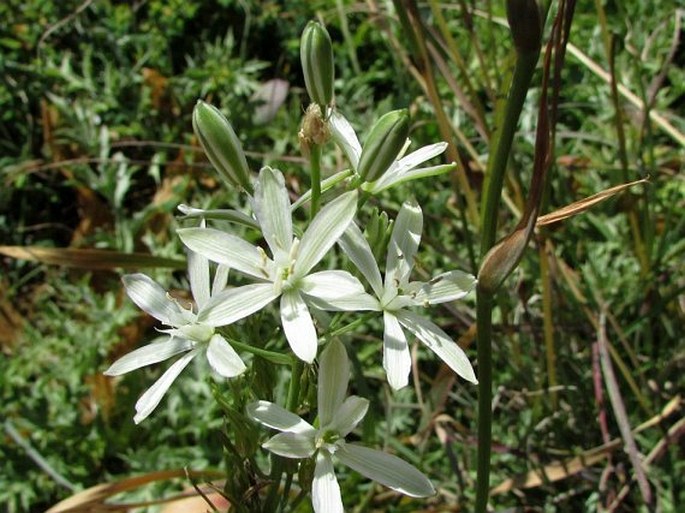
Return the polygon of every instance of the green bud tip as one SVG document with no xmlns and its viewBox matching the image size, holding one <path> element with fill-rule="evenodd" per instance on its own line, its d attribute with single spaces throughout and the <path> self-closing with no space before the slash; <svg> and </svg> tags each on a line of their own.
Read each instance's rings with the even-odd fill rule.
<svg viewBox="0 0 685 513">
<path fill-rule="evenodd" d="M 300 54 L 306 89 L 312 101 L 323 107 L 330 105 L 333 99 L 334 69 L 332 43 L 329 35 L 324 26 L 315 21 L 310 21 L 303 31 L 301 39 Z"/>
<path fill-rule="evenodd" d="M 215 107 L 199 99 L 193 111 L 192 121 L 194 131 L 209 160 L 221 176 L 229 185 L 239 187 L 251 193 L 252 187 L 249 168 L 241 144 L 230 123 L 224 115 Z"/>
<path fill-rule="evenodd" d="M 409 132 L 410 121 L 407 109 L 401 109 L 387 113 L 380 118 L 371 129 L 370 133 L 362 150 L 357 171 L 363 180 L 367 182 L 372 182 L 380 178 L 390 167 L 405 145 Z"/>
</svg>

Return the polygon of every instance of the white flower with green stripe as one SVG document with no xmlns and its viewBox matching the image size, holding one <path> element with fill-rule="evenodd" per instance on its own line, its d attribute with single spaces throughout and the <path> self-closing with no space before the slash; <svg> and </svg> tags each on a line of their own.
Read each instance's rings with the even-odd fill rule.
<svg viewBox="0 0 685 513">
<path fill-rule="evenodd" d="M 143 310 L 169 328 L 160 330 L 166 335 L 157 338 L 152 342 L 125 355 L 112 364 L 103 374 L 111 376 L 118 376 L 151 364 L 159 363 L 183 353 L 140 398 L 135 405 L 136 413 L 133 420 L 138 424 L 152 413 L 176 378 L 191 361 L 200 354 L 204 354 L 211 367 L 222 377 L 231 378 L 239 375 L 247 369 L 240 357 L 221 334 L 217 333 L 214 327 L 200 321 L 199 318 L 213 296 L 225 288 L 229 268 L 218 266 L 210 291 L 210 272 L 208 259 L 189 251 L 188 264 L 190 285 L 197 308 L 196 313 L 190 305 L 187 309 L 168 294 L 163 287 L 144 274 L 125 275 L 122 279 L 128 296 Z"/>
<path fill-rule="evenodd" d="M 353 443 L 346 442 L 345 437 L 356 428 L 366 414 L 369 404 L 368 400 L 357 396 L 346 397 L 350 370 L 350 366 L 346 351 L 341 342 L 334 339 L 322 353 L 318 378 L 318 429 L 300 417 L 271 402 L 259 401 L 248 405 L 247 412 L 255 420 L 268 427 L 281 431 L 266 442 L 263 447 L 275 454 L 288 458 L 303 459 L 314 457 L 316 462 L 311 486 L 312 502 L 315 513 L 343 513 L 343 505 L 340 488 L 334 470 L 334 459 L 368 478 L 392 489 L 413 497 L 426 497 L 434 494 L 435 490 L 428 478 L 413 466 L 398 457 Z"/>
<path fill-rule="evenodd" d="M 294 353 L 305 362 L 311 363 L 316 355 L 318 338 L 308 304 L 344 309 L 338 302 L 338 298 L 363 292 L 363 286 L 359 280 L 347 272 L 336 270 L 311 272 L 349 226 L 356 212 L 357 191 L 343 193 L 320 210 L 303 233 L 301 240 L 294 237 L 290 202 L 282 173 L 267 166 L 260 171 L 253 200 L 255 215 L 271 255 L 267 255 L 264 250 L 236 236 L 219 230 L 207 228 L 190 228 L 178 230 L 178 234 L 186 246 L 213 261 L 231 268 L 257 281 L 256 283 L 229 289 L 213 297 L 199 315 L 199 321 L 211 326 L 220 326 L 232 323 L 259 310 L 280 297 L 280 317 L 285 335 Z"/>
<path fill-rule="evenodd" d="M 421 239 L 423 218 L 420 206 L 412 201 L 407 201 L 402 206 L 395 221 L 387 250 L 385 278 L 383 279 L 368 242 L 358 227 L 353 222 L 338 242 L 343 250 L 370 284 L 374 296 L 365 293 L 346 298 L 345 310 L 373 310 L 383 312 L 384 327 L 383 346 L 383 364 L 389 383 L 393 389 L 399 389 L 407 385 L 411 366 L 411 357 L 404 329 L 413 334 L 460 376 L 473 383 L 477 382 L 473 369 L 465 353 L 443 330 L 430 320 L 411 311 L 410 307 L 425 307 L 462 298 L 474 288 L 476 280 L 471 274 L 456 270 L 440 274 L 426 283 L 409 281 L 415 258 Z"/>
</svg>

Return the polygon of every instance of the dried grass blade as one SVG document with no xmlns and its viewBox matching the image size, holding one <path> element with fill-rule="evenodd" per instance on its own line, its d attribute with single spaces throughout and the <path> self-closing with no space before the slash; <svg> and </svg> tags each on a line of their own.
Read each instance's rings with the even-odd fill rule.
<svg viewBox="0 0 685 513">
<path fill-rule="evenodd" d="M 539 227 L 555 223 L 586 211 L 595 205 L 625 190 L 638 184 L 649 182 L 648 177 L 606 189 L 598 193 L 578 201 L 565 206 L 551 213 L 538 217 L 535 227 Z"/>
</svg>

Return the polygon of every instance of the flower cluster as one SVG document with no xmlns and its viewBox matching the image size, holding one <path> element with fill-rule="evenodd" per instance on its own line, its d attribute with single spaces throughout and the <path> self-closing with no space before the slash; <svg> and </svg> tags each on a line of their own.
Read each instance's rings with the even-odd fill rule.
<svg viewBox="0 0 685 513">
<path fill-rule="evenodd" d="M 475 383 L 475 375 L 466 354 L 438 325 L 413 310 L 462 298 L 475 287 L 475 277 L 460 271 L 443 272 L 427 282 L 413 281 L 411 276 L 423 229 L 423 215 L 419 204 L 410 199 L 402 204 L 386 240 L 380 242 L 387 252 L 383 277 L 363 227 L 358 207 L 367 198 L 403 182 L 450 171 L 453 165 L 420 166 L 445 151 L 446 143 L 434 144 L 405 155 L 409 123 L 407 111 L 394 111 L 379 119 L 362 146 L 349 122 L 332 105 L 332 63 L 321 66 L 311 61 L 328 57 L 330 39 L 322 26 L 313 22 L 304 30 L 302 55 L 307 87 L 316 89 L 312 95 L 325 130 L 348 157 L 351 168 L 326 181 L 312 184 L 310 222 L 299 229 L 293 215 L 306 198 L 292 204 L 282 172 L 265 166 L 255 178 L 250 172 L 239 141 L 228 120 L 214 107 L 199 101 L 193 114 L 193 127 L 212 164 L 227 183 L 244 191 L 252 215 L 236 211 L 220 211 L 224 219 L 240 223 L 249 232 L 245 238 L 206 223 L 220 214 L 182 206 L 187 219 L 201 218 L 201 224 L 177 230 L 187 249 L 189 280 L 194 302 L 185 305 L 144 274 L 124 276 L 123 280 L 128 296 L 141 308 L 163 324 L 161 337 L 114 362 L 105 374 L 116 376 L 181 355 L 136 403 L 136 424 L 150 415 L 181 371 L 198 355 L 204 355 L 211 368 L 223 378 L 234 378 L 249 370 L 236 350 L 249 350 L 249 342 L 238 343 L 226 335 L 229 326 L 263 310 L 278 299 L 278 315 L 285 341 L 296 358 L 308 364 L 315 363 L 320 343 L 327 345 L 318 360 L 318 409 L 310 412 L 313 424 L 273 402 L 258 400 L 247 407 L 247 415 L 263 425 L 281 431 L 262 446 L 283 457 L 313 461 L 312 498 L 315 512 L 342 512 L 342 500 L 332 464 L 335 460 L 372 479 L 410 496 L 421 497 L 435 493 L 432 484 L 415 468 L 397 457 L 344 440 L 366 414 L 369 401 L 358 396 L 345 397 L 349 379 L 349 362 L 343 343 L 326 331 L 329 312 L 380 312 L 383 318 L 382 359 L 389 384 L 395 390 L 406 386 L 412 364 L 407 335 L 413 335 L 460 376 Z M 346 260 L 357 269 L 356 276 L 343 269 L 316 269 L 323 262 L 342 262 Z M 334 197 L 319 208 L 313 197 L 323 191 Z M 228 270 L 240 280 L 236 285 L 229 285 Z M 319 158 L 321 152 L 311 152 L 311 159 Z M 323 144 L 314 137 L 307 144 Z M 261 237 L 264 245 L 253 243 Z"/>
</svg>

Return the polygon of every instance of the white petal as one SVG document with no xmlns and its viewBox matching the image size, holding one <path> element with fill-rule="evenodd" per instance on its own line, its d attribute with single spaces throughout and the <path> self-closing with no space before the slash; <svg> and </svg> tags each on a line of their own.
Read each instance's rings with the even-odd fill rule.
<svg viewBox="0 0 685 513">
<path fill-rule="evenodd" d="M 440 142 L 427 146 L 423 147 L 407 155 L 398 161 L 398 173 L 403 173 L 411 169 L 413 169 L 427 161 L 443 153 L 447 149 L 448 144 L 444 142 Z"/>
<path fill-rule="evenodd" d="M 383 360 L 383 366 L 386 371 L 387 378 L 389 383 L 395 391 L 404 387 L 408 384 L 408 378 L 411 368 L 411 357 L 406 338 L 397 318 L 392 313 L 384 312 Z"/>
<path fill-rule="evenodd" d="M 361 231 L 353 221 L 339 240 L 338 243 L 353 263 L 366 279 L 378 297 L 382 296 L 382 281 L 378 265 L 368 242 Z"/>
<path fill-rule="evenodd" d="M 284 432 L 276 435 L 263 444 L 264 448 L 278 455 L 289 458 L 301 459 L 311 457 L 314 453 L 316 449 L 315 438 L 315 433 L 298 433 Z"/>
<path fill-rule="evenodd" d="M 244 372 L 246 369 L 245 365 L 237 353 L 221 335 L 215 333 L 210 340 L 207 349 L 206 356 L 208 361 L 214 370 L 224 377 L 229 378 L 237 376 Z"/>
<path fill-rule="evenodd" d="M 307 294 L 323 300 L 333 299 L 340 296 L 346 295 L 357 294 L 364 291 L 362 283 L 355 277 L 348 272 L 340 270 L 330 270 L 311 273 L 302 279 L 300 290 Z"/>
<path fill-rule="evenodd" d="M 358 164 L 362 149 L 361 145 L 352 127 L 344 117 L 335 110 L 329 118 L 329 126 L 333 140 L 339 145 L 352 165 L 353 169 L 357 169 Z"/>
<path fill-rule="evenodd" d="M 173 382 L 183 370 L 198 353 L 197 349 L 188 353 L 172 364 L 156 382 L 140 397 L 135 406 L 136 414 L 133 421 L 137 424 L 149 416 L 159 403 Z"/>
<path fill-rule="evenodd" d="M 363 285 L 356 277 L 345 271 L 332 270 L 330 271 L 323 271 L 311 274 L 302 279 L 300 283 L 300 292 L 306 295 L 309 303 L 322 310 L 340 310 L 344 311 L 379 310 L 378 302 L 375 298 L 365 293 Z"/>
<path fill-rule="evenodd" d="M 209 262 L 207 258 L 189 249 L 188 254 L 188 270 L 191 289 L 194 298 L 199 310 L 207 303 L 210 297 L 210 283 Z"/>
<path fill-rule="evenodd" d="M 164 336 L 149 344 L 139 348 L 123 356 L 113 363 L 103 374 L 110 376 L 117 376 L 145 366 L 160 362 L 172 357 L 178 354 L 192 349 L 193 345 L 191 341 L 180 338 Z"/>
<path fill-rule="evenodd" d="M 316 356 L 318 341 L 318 337 L 313 322 L 312 318 L 306 305 L 299 293 L 296 291 L 289 291 L 282 294 L 280 306 L 281 320 L 285 335 L 291 348 L 298 358 L 308 363 L 312 363 Z"/>
<path fill-rule="evenodd" d="M 218 264 L 216 270 L 212 284 L 212 295 L 215 295 L 221 292 L 225 289 L 227 285 L 230 268 L 227 266 Z"/>
<path fill-rule="evenodd" d="M 135 304 L 151 316 L 167 325 L 174 326 L 184 322 L 184 313 L 179 305 L 170 299 L 167 293 L 162 287 L 149 277 L 143 274 L 137 273 L 123 276 L 122 279 L 128 295 Z"/>
<path fill-rule="evenodd" d="M 462 271 L 455 270 L 441 274 L 435 277 L 428 282 L 421 285 L 414 297 L 415 304 L 425 306 L 458 300 L 467 295 L 475 286 L 477 281 L 475 277 Z"/>
<path fill-rule="evenodd" d="M 262 279 L 269 277 L 264 269 L 268 266 L 269 259 L 253 245 L 234 235 L 210 228 L 186 228 L 177 230 L 177 234 L 188 248 L 204 256 L 210 260 L 237 270 L 251 276 Z"/>
<path fill-rule="evenodd" d="M 343 438 L 353 430 L 361 421 L 368 411 L 369 403 L 367 399 L 356 396 L 351 396 L 346 399 L 335 413 L 332 422 L 325 428 L 338 433 Z"/>
<path fill-rule="evenodd" d="M 256 402 L 248 404 L 246 408 L 247 414 L 256 421 L 266 426 L 280 431 L 294 433 L 302 433 L 315 435 L 316 430 L 308 423 L 295 414 L 286 410 L 277 404 L 261 400 Z"/>
<path fill-rule="evenodd" d="M 386 173 L 376 181 L 370 184 L 363 184 L 362 189 L 374 195 L 401 183 L 418 179 L 441 175 L 453 171 L 456 166 L 453 162 L 452 164 L 441 165 L 415 169 L 408 170 L 400 174 L 396 173 Z"/>
<path fill-rule="evenodd" d="M 282 252 L 289 253 L 293 240 L 293 232 L 289 198 L 284 179 L 280 171 L 267 167 L 261 169 L 255 188 L 254 201 L 253 203 L 256 215 L 260 225 L 262 233 L 273 255 Z"/>
<path fill-rule="evenodd" d="M 198 313 L 198 321 L 211 326 L 224 326 L 246 317 L 262 308 L 277 298 L 279 294 L 272 283 L 258 283 L 225 290 L 212 297 L 204 309 Z"/>
<path fill-rule="evenodd" d="M 338 340 L 334 338 L 328 345 L 321 356 L 317 391 L 320 426 L 327 427 L 332 420 L 342 404 L 345 397 L 349 381 L 350 371 L 349 360 L 344 345 Z"/>
<path fill-rule="evenodd" d="M 414 200 L 404 202 L 395 221 L 388 247 L 385 281 L 385 288 L 397 287 L 407 282 L 414 262 L 414 258 L 421 240 L 422 224 L 422 212 L 420 207 Z"/>
<path fill-rule="evenodd" d="M 356 213 L 357 191 L 352 191 L 342 194 L 320 210 L 307 228 L 301 240 L 293 271 L 298 277 L 303 277 L 319 262 L 345 231 Z"/>
<path fill-rule="evenodd" d="M 368 478 L 392 489 L 413 497 L 427 497 L 435 494 L 435 489 L 426 476 L 413 466 L 398 457 L 379 451 L 354 444 L 343 444 L 336 453 L 336 457 L 344 464 Z"/>
<path fill-rule="evenodd" d="M 408 311 L 398 311 L 396 314 L 401 324 L 415 335 L 456 373 L 463 378 L 473 383 L 478 383 L 470 362 L 463 350 L 443 331 L 431 321 L 427 319 Z"/>
<path fill-rule="evenodd" d="M 322 451 L 317 454 L 316 464 L 312 484 L 312 500 L 313 508 L 315 513 L 344 513 L 340 488 L 336 478 L 330 454 L 326 451 Z"/>
</svg>

